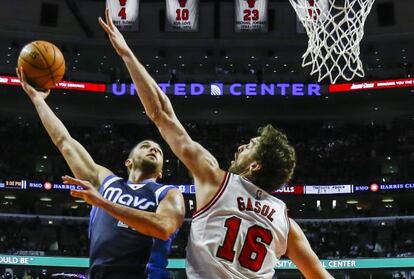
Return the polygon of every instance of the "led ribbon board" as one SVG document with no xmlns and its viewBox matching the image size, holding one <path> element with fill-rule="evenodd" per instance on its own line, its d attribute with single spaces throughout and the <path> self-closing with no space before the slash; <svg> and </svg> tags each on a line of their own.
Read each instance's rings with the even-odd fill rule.
<svg viewBox="0 0 414 279">
<path fill-rule="evenodd" d="M 305 195 L 338 194 L 348 194 L 360 192 L 370 192 L 374 193 L 376 192 L 399 191 L 414 191 L 414 183 L 379 184 L 373 183 L 369 185 L 355 185 L 351 184 L 331 185 L 285 185 L 272 193 L 276 195 L 293 194 L 300 195 L 305 194 Z M 23 179 L 21 180 L 16 180 L 0 179 L 0 189 L 15 190 L 48 190 L 46 191 L 55 190 L 61 190 L 82 189 L 82 187 L 76 185 L 51 182 L 49 181 L 31 181 Z M 194 184 L 171 184 L 170 186 L 178 188 L 183 194 L 195 194 L 196 189 Z"/>
<path fill-rule="evenodd" d="M 329 260 L 321 260 L 322 265 L 327 269 L 361 269 L 404 268 L 413 268 L 414 264 L 414 258 L 373 258 L 371 259 L 351 259 Z M 85 268 L 89 267 L 89 258 L 59 257 L 50 257 L 26 256 L 0 255 L 0 265 L 15 266 L 21 266 L 64 267 Z M 173 269 L 183 269 L 186 267 L 186 263 L 185 259 L 169 259 L 168 268 Z M 289 260 L 281 260 L 274 269 L 287 270 L 297 269 L 295 265 Z"/>
</svg>

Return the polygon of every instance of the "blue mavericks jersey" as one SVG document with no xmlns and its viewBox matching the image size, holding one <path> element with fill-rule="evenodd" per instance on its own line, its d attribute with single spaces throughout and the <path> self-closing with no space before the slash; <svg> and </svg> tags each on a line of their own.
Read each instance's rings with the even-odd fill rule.
<svg viewBox="0 0 414 279">
<path fill-rule="evenodd" d="M 91 270 L 100 266 L 111 267 L 123 267 L 129 270 L 140 269 L 146 269 L 149 278 L 168 278 L 169 274 L 166 270 L 171 244 L 175 234 L 169 240 L 165 241 L 147 236 L 140 233 L 114 218 L 100 208 L 93 207 L 91 211 L 89 228 L 90 246 L 90 266 Z M 100 194 L 105 198 L 113 202 L 133 208 L 150 212 L 155 212 L 159 203 L 173 186 L 164 186 L 151 180 L 144 181 L 140 184 L 134 184 L 127 182 L 122 178 L 114 175 L 109 175 L 103 182 L 99 189 Z"/>
</svg>

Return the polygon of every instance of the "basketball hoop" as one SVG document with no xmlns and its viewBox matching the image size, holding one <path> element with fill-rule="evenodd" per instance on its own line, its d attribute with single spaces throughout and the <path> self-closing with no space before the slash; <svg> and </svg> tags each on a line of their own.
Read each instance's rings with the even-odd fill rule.
<svg viewBox="0 0 414 279">
<path fill-rule="evenodd" d="M 364 35 L 364 24 L 375 0 L 289 0 L 305 29 L 308 36 L 308 48 L 301 58 L 303 58 L 302 67 L 311 66 L 311 75 L 317 74 L 319 82 L 328 77 L 333 84 L 341 77 L 345 80 L 350 81 L 356 76 L 364 77 L 364 71 L 362 63 L 360 59 L 360 43 Z"/>
</svg>

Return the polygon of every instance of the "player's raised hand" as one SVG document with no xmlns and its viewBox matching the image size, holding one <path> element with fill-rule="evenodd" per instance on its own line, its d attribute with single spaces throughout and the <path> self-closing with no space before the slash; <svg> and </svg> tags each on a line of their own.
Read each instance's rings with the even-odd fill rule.
<svg viewBox="0 0 414 279">
<path fill-rule="evenodd" d="M 106 7 L 105 12 L 106 21 L 104 21 L 100 16 L 98 20 L 101 26 L 108 35 L 109 39 L 111 42 L 118 55 L 122 56 L 127 54 L 130 50 L 123 36 L 116 26 L 114 24 L 109 14 L 109 9 L 107 8 Z"/>
<path fill-rule="evenodd" d="M 88 204 L 95 206 L 100 206 L 104 200 L 102 196 L 96 189 L 89 181 L 77 179 L 67 175 L 63 176 L 62 177 L 63 183 L 66 184 L 72 184 L 80 186 L 84 189 L 82 190 L 71 190 L 70 192 L 71 196 L 85 200 Z"/>
<path fill-rule="evenodd" d="M 19 67 L 21 68 L 16 68 L 16 73 L 21 83 L 23 90 L 32 98 L 36 97 L 40 97 L 44 99 L 46 99 L 50 93 L 50 89 L 45 92 L 37 90 L 28 83 L 25 76 L 23 67 Z"/>
</svg>

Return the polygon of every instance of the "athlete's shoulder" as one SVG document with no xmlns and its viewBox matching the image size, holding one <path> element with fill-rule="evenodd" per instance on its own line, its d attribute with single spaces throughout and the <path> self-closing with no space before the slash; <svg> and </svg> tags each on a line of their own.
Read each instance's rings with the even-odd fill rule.
<svg viewBox="0 0 414 279">
<path fill-rule="evenodd" d="M 154 193 L 157 205 L 162 199 L 164 199 L 168 192 L 173 189 L 177 189 L 175 186 L 171 185 L 166 185 L 156 182 L 150 182 L 145 185 Z"/>
<path fill-rule="evenodd" d="M 114 175 L 116 174 L 111 174 L 104 179 L 101 184 L 100 189 L 104 191 L 106 189 L 110 186 L 119 185 L 125 185 L 126 183 L 126 181 L 121 177 Z"/>
</svg>

